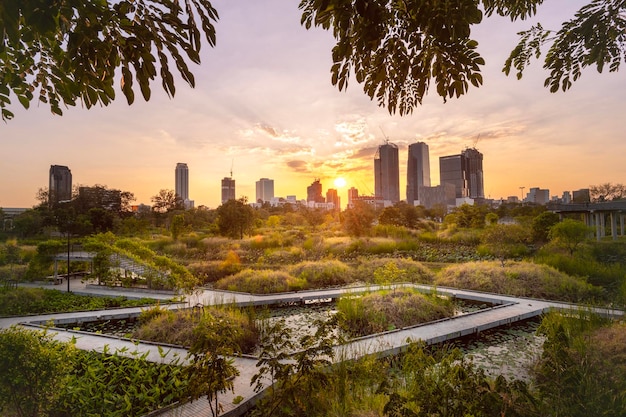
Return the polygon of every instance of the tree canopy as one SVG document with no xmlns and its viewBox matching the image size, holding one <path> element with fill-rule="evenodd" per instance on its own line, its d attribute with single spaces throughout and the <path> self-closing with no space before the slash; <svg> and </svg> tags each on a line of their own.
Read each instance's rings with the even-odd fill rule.
<svg viewBox="0 0 626 417">
<path fill-rule="evenodd" d="M 114 85 L 119 80 L 121 90 L 129 104 L 134 102 L 137 85 L 144 99 L 150 100 L 152 81 L 160 77 L 163 88 L 171 98 L 176 92 L 170 65 L 172 61 L 184 80 L 193 87 L 195 81 L 187 62 L 199 63 L 203 35 L 210 46 L 216 43 L 215 23 L 219 15 L 208 0 L 6 0 L 0 3 L 0 112 L 3 120 L 12 119 L 11 102 L 13 94 L 26 109 L 34 99 L 49 105 L 53 113 L 62 114 L 62 107 L 80 103 L 88 108 L 98 104 L 107 106 L 116 96 Z M 408 114 L 423 101 L 433 82 L 437 94 L 445 100 L 466 94 L 471 87 L 480 87 L 483 82 L 481 68 L 486 63 L 478 51 L 478 42 L 472 38 L 472 28 L 493 14 L 508 17 L 513 21 L 523 20 L 535 15 L 543 0 L 457 0 L 445 2 L 427 2 L 419 0 L 301 0 L 299 6 L 302 12 L 301 23 L 307 28 L 318 27 L 332 31 L 337 43 L 332 50 L 331 82 L 341 90 L 347 89 L 349 77 L 354 76 L 369 97 L 391 113 Z M 586 67 L 593 66 L 601 73 L 606 67 L 615 72 L 626 57 L 626 3 L 622 0 L 591 0 L 557 30 L 548 30 L 538 23 L 520 34 L 520 41 L 504 64 L 503 70 L 507 75 L 514 71 L 519 79 L 530 62 L 545 53 L 543 66 L 549 73 L 544 85 L 552 92 L 569 89 Z"/>
<path fill-rule="evenodd" d="M 129 104 L 134 102 L 136 88 L 132 85 L 136 81 L 145 100 L 151 97 L 151 82 L 159 76 L 165 91 L 170 97 L 176 93 L 170 66 L 172 60 L 183 79 L 191 86 L 195 85 L 194 75 L 189 71 L 187 62 L 200 63 L 200 54 L 202 33 L 212 47 L 215 43 L 215 30 L 213 24 L 219 16 L 208 0 L 125 0 L 110 2 L 103 0 L 8 0 L 0 2 L 0 109 L 3 120 L 12 118 L 13 114 L 8 107 L 11 103 L 11 92 L 26 109 L 34 98 L 49 104 L 52 112 L 61 115 L 63 106 L 74 106 L 79 100 L 87 109 L 97 104 L 108 105 L 116 96 L 114 85 L 118 78 L 121 89 Z"/>
</svg>

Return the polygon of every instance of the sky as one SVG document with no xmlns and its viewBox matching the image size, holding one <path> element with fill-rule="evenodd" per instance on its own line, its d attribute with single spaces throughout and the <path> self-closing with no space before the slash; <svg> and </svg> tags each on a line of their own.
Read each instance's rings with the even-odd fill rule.
<svg viewBox="0 0 626 417">
<path fill-rule="evenodd" d="M 486 63 L 482 70 L 484 85 L 446 103 L 433 90 L 410 116 L 391 115 L 364 94 L 361 86 L 351 77 L 347 92 L 339 92 L 330 82 L 332 34 L 319 28 L 306 29 L 300 25 L 298 1 L 213 0 L 220 17 L 217 27 L 217 47 L 203 46 L 201 66 L 191 65 L 197 87 L 191 88 L 178 76 L 173 100 L 162 91 L 158 80 L 153 85 L 153 96 L 148 103 L 139 98 L 129 107 L 120 91 L 112 105 L 87 110 L 79 106 L 66 109 L 63 116 L 53 116 L 46 105 L 33 103 L 28 111 L 14 105 L 15 119 L 0 124 L 0 207 L 33 207 L 38 189 L 47 187 L 50 164 L 70 167 L 74 185 L 101 185 L 134 193 L 137 203 L 147 204 L 162 189 L 174 189 L 174 168 L 179 161 L 189 166 L 189 195 L 196 204 L 215 208 L 220 204 L 221 178 L 232 175 L 236 182 L 236 196 L 255 200 L 255 182 L 262 177 L 274 179 L 276 196 L 296 195 L 298 199 L 306 198 L 306 187 L 319 177 L 325 194 L 337 178 L 345 178 L 346 185 L 338 189 L 343 208 L 347 202 L 347 189 L 354 186 L 363 195 L 374 193 L 373 161 L 377 147 L 387 139 L 400 147 L 400 197 L 405 198 L 407 146 L 419 140 L 430 145 L 431 185 L 439 185 L 439 158 L 475 146 L 483 155 L 485 197 L 494 199 L 525 195 L 531 187 L 549 188 L 551 196 L 605 182 L 626 183 L 624 126 L 626 79 L 623 72 L 598 74 L 594 68 L 588 68 L 568 92 L 550 93 L 542 84 L 547 75 L 539 61 L 533 62 L 521 80 L 502 74 L 503 63 L 517 43 L 517 32 L 528 28 L 537 20 L 550 29 L 571 17 L 582 1 L 552 0 L 539 7 L 538 19 L 512 23 L 507 18 L 491 17 L 472 29 Z"/>
</svg>

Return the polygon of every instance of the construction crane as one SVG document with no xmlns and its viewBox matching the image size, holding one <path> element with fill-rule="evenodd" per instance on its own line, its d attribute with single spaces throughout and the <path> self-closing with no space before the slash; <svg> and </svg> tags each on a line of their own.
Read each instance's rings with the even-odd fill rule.
<svg viewBox="0 0 626 417">
<path fill-rule="evenodd" d="M 234 161 L 234 157 L 231 161 L 230 176 L 231 180 L 233 177 L 233 171 Z"/>
<path fill-rule="evenodd" d="M 527 187 L 521 186 L 519 188 L 521 191 L 521 200 L 523 203 L 524 197 L 524 189 Z"/>
<path fill-rule="evenodd" d="M 389 139 L 386 135 L 384 131 L 380 125 L 379 128 L 381 130 L 382 134 L 385 139 L 385 144 L 388 144 L 389 143 Z"/>
<path fill-rule="evenodd" d="M 475 139 L 473 141 L 472 148 L 476 149 L 476 147 L 480 139 L 481 133 L 479 133 Z"/>
</svg>

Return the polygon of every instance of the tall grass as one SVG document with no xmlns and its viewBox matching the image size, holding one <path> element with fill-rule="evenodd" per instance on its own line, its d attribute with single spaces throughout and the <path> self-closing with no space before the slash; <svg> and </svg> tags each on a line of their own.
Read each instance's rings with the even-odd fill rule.
<svg viewBox="0 0 626 417">
<path fill-rule="evenodd" d="M 497 262 L 470 262 L 451 266 L 440 271 L 435 281 L 438 285 L 518 296 L 575 302 L 591 302 L 598 299 L 601 295 L 601 289 L 588 283 L 584 279 L 570 276 L 547 265 L 541 265 L 525 262 L 512 262 L 503 267 Z"/>
<path fill-rule="evenodd" d="M 367 283 L 376 283 L 376 272 L 387 267 L 390 263 L 394 265 L 399 272 L 395 279 L 389 280 L 392 282 L 432 283 L 434 280 L 434 273 L 429 269 L 420 263 L 409 258 L 398 258 L 388 257 L 372 258 L 360 257 L 355 264 L 355 276 L 357 280 Z"/>
<path fill-rule="evenodd" d="M 302 290 L 306 286 L 306 281 L 302 279 L 294 277 L 286 272 L 282 271 L 245 269 L 234 275 L 221 279 L 215 283 L 215 288 L 219 289 L 259 294 L 266 294 Z"/>
<path fill-rule="evenodd" d="M 383 291 L 360 296 L 352 296 L 342 297 L 337 304 L 337 308 L 340 313 L 340 327 L 352 337 L 368 335 L 427 322 L 438 319 L 451 316 L 455 313 L 451 300 L 432 295 L 426 295 L 411 289 L 400 289 L 392 291 Z"/>
<path fill-rule="evenodd" d="M 321 288 L 341 286 L 354 282 L 354 275 L 352 269 L 344 263 L 337 260 L 326 260 L 322 261 L 311 261 L 300 263 L 289 268 L 289 272 L 294 276 L 305 280 L 307 284 L 307 288 Z"/>
</svg>

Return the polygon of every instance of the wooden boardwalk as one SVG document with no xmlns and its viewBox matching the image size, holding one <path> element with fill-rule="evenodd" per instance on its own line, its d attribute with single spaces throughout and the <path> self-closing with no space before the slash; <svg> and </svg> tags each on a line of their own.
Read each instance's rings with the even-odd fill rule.
<svg viewBox="0 0 626 417">
<path fill-rule="evenodd" d="M 421 325 L 356 339 L 335 348 L 335 357 L 344 360 L 374 354 L 385 356 L 397 354 L 407 348 L 410 342 L 422 341 L 428 344 L 436 344 L 540 315 L 552 309 L 569 310 L 582 308 L 571 304 L 503 296 L 470 291 L 421 285 L 409 285 L 426 292 L 434 291 L 457 298 L 485 302 L 496 306 L 487 309 Z M 167 306 L 173 309 L 183 308 L 195 305 L 231 304 L 241 306 L 279 304 L 297 304 L 320 300 L 336 299 L 342 295 L 377 290 L 377 286 L 358 287 L 276 294 L 267 296 L 205 290 L 197 292 L 183 303 Z M 88 350 L 103 351 L 106 347 L 111 351 L 148 353 L 148 359 L 156 362 L 183 361 L 188 353 L 184 349 L 156 344 L 138 343 L 129 340 L 82 332 L 68 331 L 54 328 L 53 332 L 58 340 L 75 339 L 77 347 Z M 221 396 L 220 400 L 223 410 L 220 415 L 226 417 L 238 416 L 249 409 L 259 397 L 250 384 L 252 376 L 256 373 L 256 359 L 237 357 L 234 362 L 240 374 L 234 381 L 234 391 Z M 37 316 L 0 319 L 0 328 L 18 324 L 29 326 L 43 325 L 51 320 L 58 324 L 85 321 L 96 318 L 109 319 L 139 315 L 141 308 L 128 308 L 113 310 L 42 315 Z M 186 417 L 205 416 L 210 415 L 207 401 L 203 399 L 153 413 L 149 416 Z M 623 316 L 623 312 L 615 310 L 593 309 L 598 313 L 613 316 Z M 126 295 L 123 290 L 108 291 L 109 294 Z M 232 402 L 238 396 L 244 400 L 236 405 Z M 89 288 L 83 288 L 83 292 L 89 293 Z M 133 291 L 132 296 L 139 296 Z M 150 296 L 146 293 L 140 296 Z"/>
</svg>

